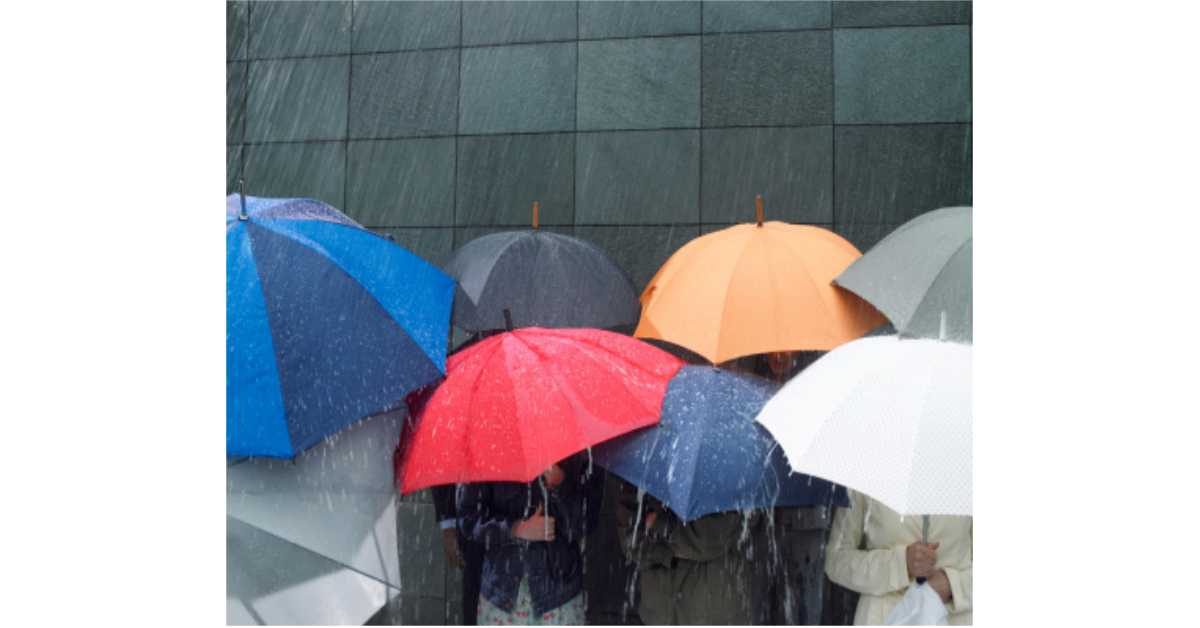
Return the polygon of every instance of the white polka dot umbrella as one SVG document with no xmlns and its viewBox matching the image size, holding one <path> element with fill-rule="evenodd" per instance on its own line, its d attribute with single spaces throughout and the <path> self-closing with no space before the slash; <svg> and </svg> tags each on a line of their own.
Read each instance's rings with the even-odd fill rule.
<svg viewBox="0 0 1200 628">
<path fill-rule="evenodd" d="M 904 515 L 972 515 L 972 346 L 948 342 L 890 336 L 859 339 L 830 351 L 786 385 L 766 404 L 756 419 L 775 436 L 794 471 L 830 480 L 868 495 Z"/>
</svg>

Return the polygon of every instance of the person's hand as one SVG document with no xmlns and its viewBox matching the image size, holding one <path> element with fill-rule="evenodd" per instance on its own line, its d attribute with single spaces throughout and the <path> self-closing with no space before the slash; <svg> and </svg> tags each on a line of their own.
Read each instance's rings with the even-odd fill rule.
<svg viewBox="0 0 1200 628">
<path fill-rule="evenodd" d="M 453 569 L 465 567 L 465 560 L 460 550 L 458 541 L 459 537 L 458 529 L 454 527 L 443 529 L 443 550 L 447 562 L 447 566 Z"/>
<path fill-rule="evenodd" d="M 531 541 L 553 541 L 555 537 L 554 517 L 547 517 L 543 515 L 543 506 L 539 505 L 537 511 L 527 519 L 520 522 L 513 527 L 513 538 Z"/>
<path fill-rule="evenodd" d="M 543 472 L 542 477 L 545 485 L 548 489 L 552 489 L 558 486 L 562 481 L 565 475 L 559 464 L 554 464 L 545 471 Z"/>
<path fill-rule="evenodd" d="M 948 602 L 951 596 L 951 589 L 949 581 L 944 571 L 938 569 L 932 576 L 928 577 L 927 582 L 930 586 L 940 597 L 943 603 Z"/>
<path fill-rule="evenodd" d="M 906 561 L 909 578 L 928 578 L 934 574 L 937 557 L 936 553 L 939 543 L 925 544 L 919 541 L 909 544 L 906 550 Z"/>
</svg>

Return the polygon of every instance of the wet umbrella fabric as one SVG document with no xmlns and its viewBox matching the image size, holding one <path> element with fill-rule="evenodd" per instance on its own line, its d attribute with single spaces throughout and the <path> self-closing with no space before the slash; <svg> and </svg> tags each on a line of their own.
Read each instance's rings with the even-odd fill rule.
<svg viewBox="0 0 1200 628">
<path fill-rule="evenodd" d="M 497 233 L 472 240 L 456 252 L 443 269 L 459 283 L 453 307 L 452 324 L 469 332 L 506 328 L 503 310 L 509 308 L 515 327 L 572 328 L 594 328 L 607 329 L 636 323 L 641 307 L 634 288 L 625 274 L 608 255 L 590 243 L 572 237 L 534 230 Z"/>
<path fill-rule="evenodd" d="M 769 221 L 761 225 L 741 224 L 692 240 L 673 255 L 660 269 L 641 296 L 643 311 L 635 336 L 662 340 L 685 347 L 716 364 L 751 354 L 793 350 L 829 350 L 857 338 L 886 321 L 883 315 L 857 295 L 831 285 L 831 280 L 861 255 L 853 245 L 827 229 Z"/>
<path fill-rule="evenodd" d="M 663 405 L 660 423 L 610 440 L 592 448 L 595 463 L 616 474 L 660 500 L 685 522 L 712 513 L 752 508 L 809 505 L 849 505 L 846 490 L 819 478 L 793 473 L 771 434 L 754 422 L 754 417 L 780 386 L 763 378 L 701 366 L 684 366 L 671 381 Z"/>
<path fill-rule="evenodd" d="M 490 337 L 448 358 L 447 377 L 427 400 L 413 431 L 402 439 L 401 490 L 404 494 L 432 485 L 492 481 L 530 482 L 553 463 L 605 440 L 658 421 L 669 380 L 684 363 L 662 350 L 628 336 L 594 329 L 558 329 L 524 328 Z"/>
<path fill-rule="evenodd" d="M 876 337 L 857 340 L 829 352 L 787 384 L 767 403 L 756 420 L 775 435 L 794 470 L 822 477 L 866 494 L 903 515 L 972 515 L 972 346 L 935 340 Z"/>
<path fill-rule="evenodd" d="M 332 207 L 314 200 L 245 197 L 245 219 L 238 194 L 227 197 L 227 362 L 227 455 L 292 457 L 348 425 L 410 391 L 443 376 L 453 280 L 427 262 L 383 238 L 365 230 Z"/>
<path fill-rule="evenodd" d="M 972 304 L 973 298 L 973 216 L 971 207 L 949 207 L 928 212 L 909 221 L 888 235 L 837 277 L 834 283 L 859 295 L 885 314 L 903 337 L 940 339 L 942 312 L 946 313 L 946 340 L 973 342 Z"/>
</svg>

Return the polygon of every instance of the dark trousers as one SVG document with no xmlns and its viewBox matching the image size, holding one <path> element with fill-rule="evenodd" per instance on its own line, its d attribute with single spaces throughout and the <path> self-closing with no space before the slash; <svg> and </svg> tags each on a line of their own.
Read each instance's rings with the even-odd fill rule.
<svg viewBox="0 0 1200 628">
<path fill-rule="evenodd" d="M 485 544 L 469 540 L 460 535 L 460 550 L 464 557 L 462 601 L 463 605 L 463 625 L 476 625 L 478 604 L 480 594 L 482 573 L 485 555 Z"/>
</svg>

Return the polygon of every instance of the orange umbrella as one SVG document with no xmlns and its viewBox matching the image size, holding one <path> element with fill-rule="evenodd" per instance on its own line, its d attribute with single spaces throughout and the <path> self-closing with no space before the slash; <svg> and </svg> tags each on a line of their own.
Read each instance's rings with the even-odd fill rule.
<svg viewBox="0 0 1200 628">
<path fill-rule="evenodd" d="M 761 196 L 758 224 L 741 224 L 695 239 L 676 252 L 655 275 L 639 299 L 644 307 L 635 337 L 661 339 L 684 347 L 716 363 L 752 354 L 792 350 L 831 350 L 888 321 L 879 311 L 855 294 L 830 283 L 862 254 L 849 242 L 825 228 L 774 222 L 761 223 Z"/>
</svg>

